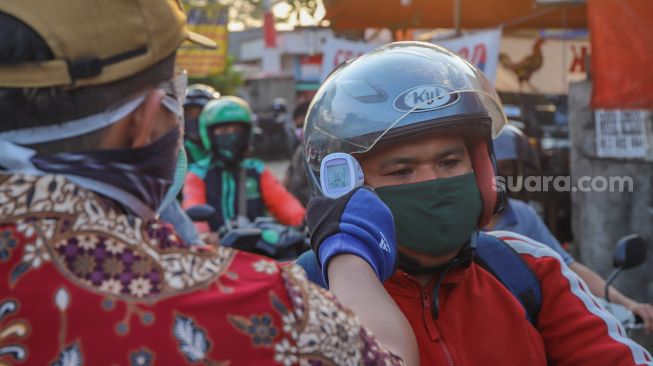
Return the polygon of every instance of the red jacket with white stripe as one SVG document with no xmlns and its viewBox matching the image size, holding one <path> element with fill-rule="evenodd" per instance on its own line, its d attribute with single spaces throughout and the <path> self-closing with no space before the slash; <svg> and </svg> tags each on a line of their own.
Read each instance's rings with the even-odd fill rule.
<svg viewBox="0 0 653 366">
<path fill-rule="evenodd" d="M 585 285 L 562 261 L 557 254 L 544 245 L 517 234 L 504 231 L 489 233 L 503 240 L 519 253 L 541 282 L 542 302 L 536 328 L 526 318 L 524 309 L 517 299 L 491 274 L 474 262 L 468 268 L 453 268 L 445 277 L 439 291 L 439 319 L 434 320 L 431 314 L 431 295 L 435 280 L 422 288 L 415 279 L 401 270 L 383 284 L 410 322 L 419 343 L 421 365 L 523 365 L 536 366 L 556 365 L 591 366 L 653 365 L 653 360 L 646 350 L 626 337 L 623 329 L 614 318 L 597 304 Z"/>
</svg>

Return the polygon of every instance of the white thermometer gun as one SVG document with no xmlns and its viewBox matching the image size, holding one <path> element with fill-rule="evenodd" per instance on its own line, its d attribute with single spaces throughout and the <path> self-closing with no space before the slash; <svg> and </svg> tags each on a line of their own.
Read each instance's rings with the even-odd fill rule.
<svg viewBox="0 0 653 366">
<path fill-rule="evenodd" d="M 350 192 L 354 189 L 364 184 L 364 177 L 363 172 L 357 160 L 349 154 L 343 153 L 332 153 L 322 159 L 320 170 L 320 183 L 323 194 L 329 198 L 338 198 Z"/>
</svg>

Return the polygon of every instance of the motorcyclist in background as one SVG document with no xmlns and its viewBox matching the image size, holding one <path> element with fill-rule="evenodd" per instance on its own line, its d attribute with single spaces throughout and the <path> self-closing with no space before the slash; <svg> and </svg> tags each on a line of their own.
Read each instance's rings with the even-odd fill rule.
<svg viewBox="0 0 653 366">
<path fill-rule="evenodd" d="M 484 229 L 488 231 L 495 230 L 505 230 L 524 235 L 548 246 L 559 254 L 568 266 L 588 285 L 590 292 L 600 298 L 604 295 L 606 281 L 594 271 L 576 260 L 564 249 L 532 207 L 526 202 L 511 197 L 508 191 L 508 198 L 503 210 L 493 217 Z M 523 178 L 526 165 L 536 164 L 536 153 L 529 144 L 527 136 L 515 126 L 507 125 L 493 141 L 498 173 L 504 180 Z M 645 303 L 640 303 L 628 297 L 613 287 L 610 287 L 611 301 L 624 306 L 643 319 L 647 332 L 653 331 L 653 305 Z"/>
<path fill-rule="evenodd" d="M 260 160 L 246 157 L 249 149 L 252 132 L 252 112 L 247 101 L 233 96 L 224 96 L 206 103 L 199 117 L 199 133 L 203 148 L 210 153 L 205 158 L 190 164 L 183 191 L 183 207 L 187 208 L 201 204 L 208 204 L 216 208 L 216 214 L 208 223 L 211 231 L 217 231 L 226 223 L 242 215 L 252 221 L 258 217 L 265 216 L 269 212 L 279 223 L 290 226 L 300 226 L 304 219 L 305 209 L 279 182 Z M 198 225 L 199 231 L 207 231 L 206 225 Z"/>
<path fill-rule="evenodd" d="M 190 85 L 186 90 L 183 106 L 184 112 L 184 147 L 185 151 L 183 164 L 189 164 L 206 157 L 208 154 L 202 145 L 199 134 L 198 121 L 203 106 L 211 100 L 219 98 L 220 94 L 211 87 L 207 85 L 199 84 Z M 179 193 L 178 196 L 163 203 L 168 206 L 161 210 L 161 219 L 173 225 L 180 236 L 188 243 L 199 244 L 203 243 L 207 238 L 206 234 L 200 235 L 193 224 L 191 220 L 181 207 L 180 202 L 182 198 Z M 185 175 L 186 170 L 181 174 Z M 181 183 L 184 179 L 182 175 Z"/>
<path fill-rule="evenodd" d="M 199 131 L 199 117 L 204 106 L 210 101 L 220 97 L 220 93 L 210 86 L 202 84 L 193 84 L 188 87 L 186 94 L 184 105 L 184 116 L 185 120 L 184 131 L 184 144 L 187 154 L 189 163 L 193 163 L 206 157 L 208 153 L 203 147 Z"/>
<path fill-rule="evenodd" d="M 305 117 L 310 103 L 307 101 L 298 105 L 293 112 L 294 137 L 298 142 L 292 155 L 290 163 L 284 177 L 284 185 L 304 206 L 310 198 L 310 187 L 308 183 L 304 160 L 303 131 Z"/>
<path fill-rule="evenodd" d="M 312 279 L 325 285 L 325 269 L 333 255 L 349 250 L 368 262 L 411 324 L 419 346 L 421 365 L 623 365 L 650 364 L 651 357 L 646 350 L 626 337 L 615 319 L 596 305 L 575 276 L 552 250 L 530 239 L 511 232 L 479 233 L 496 211 L 500 197 L 494 185 L 492 138 L 506 122 L 498 96 L 481 72 L 457 55 L 431 44 L 418 42 L 398 42 L 381 47 L 339 67 L 323 82 L 307 114 L 304 140 L 309 179 L 314 187 L 320 187 L 322 159 L 332 152 L 351 153 L 360 163 L 367 183 L 393 213 L 398 247 L 398 269 L 388 263 L 384 236 L 376 237 L 376 246 L 348 245 L 319 240 L 337 227 L 322 223 L 333 216 L 361 223 L 370 222 L 371 210 L 341 211 L 348 196 L 356 197 L 364 186 L 333 202 L 323 197 L 314 198 L 308 205 L 312 250 L 298 259 Z M 517 281 L 530 276 L 538 286 L 514 293 L 496 275 L 486 261 L 488 249 L 502 253 L 501 261 L 514 258 L 507 278 Z M 529 305 L 539 300 L 539 307 L 535 312 Z"/>
</svg>

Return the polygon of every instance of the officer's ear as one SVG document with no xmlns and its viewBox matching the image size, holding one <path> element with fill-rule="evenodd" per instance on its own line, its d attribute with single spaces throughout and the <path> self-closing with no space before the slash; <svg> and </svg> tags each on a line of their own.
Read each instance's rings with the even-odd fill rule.
<svg viewBox="0 0 653 366">
<path fill-rule="evenodd" d="M 140 148 L 148 145 L 160 137 L 166 131 L 158 131 L 163 126 L 157 126 L 156 121 L 160 119 L 163 107 L 161 101 L 164 95 L 163 91 L 156 89 L 148 93 L 143 103 L 129 116 L 128 134 L 131 138 L 130 145 L 131 148 Z"/>
<path fill-rule="evenodd" d="M 163 92 L 159 90 L 154 90 L 149 92 L 142 104 L 131 113 L 119 121 L 106 128 L 99 144 L 99 149 L 125 149 L 142 147 L 147 145 L 158 138 L 155 135 L 157 114 L 161 113 L 158 110 L 163 108 L 160 101 L 163 97 Z"/>
</svg>

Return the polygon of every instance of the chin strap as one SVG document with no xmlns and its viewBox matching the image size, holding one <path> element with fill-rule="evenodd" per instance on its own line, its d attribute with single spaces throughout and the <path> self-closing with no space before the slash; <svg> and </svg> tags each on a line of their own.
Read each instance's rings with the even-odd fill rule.
<svg viewBox="0 0 653 366">
<path fill-rule="evenodd" d="M 468 267 L 471 263 L 473 259 L 473 251 L 470 245 L 466 244 L 455 258 L 445 265 L 443 270 L 439 272 L 438 278 L 434 287 L 432 291 L 432 303 L 431 312 L 433 319 L 439 319 L 439 289 L 442 281 L 450 269 L 457 267 L 463 268 Z"/>
<path fill-rule="evenodd" d="M 397 251 L 397 267 L 403 271 L 411 275 L 415 275 L 434 274 L 444 269 L 449 263 L 442 265 L 434 266 L 430 267 L 421 265 L 418 260 L 408 255 L 403 253 L 402 251 Z"/>
</svg>

